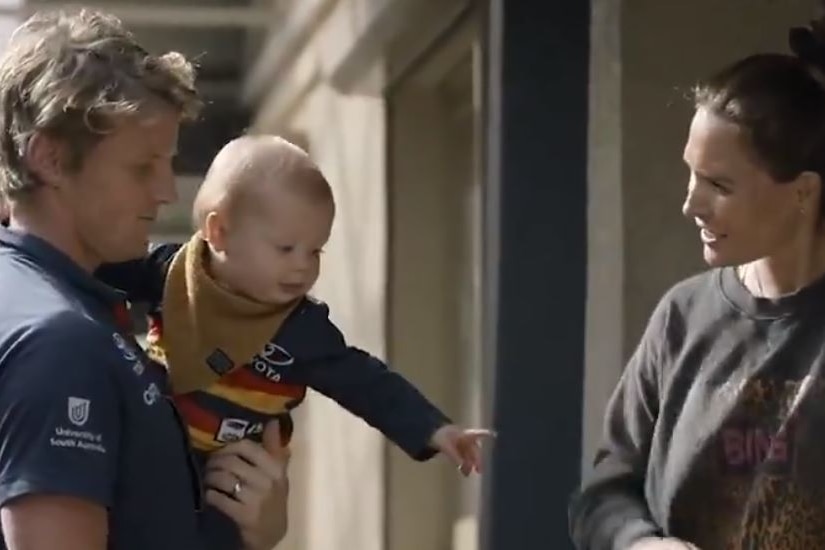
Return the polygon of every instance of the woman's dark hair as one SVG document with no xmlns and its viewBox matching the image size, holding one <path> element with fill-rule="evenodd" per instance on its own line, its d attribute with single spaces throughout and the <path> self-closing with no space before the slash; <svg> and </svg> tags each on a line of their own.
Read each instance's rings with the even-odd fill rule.
<svg viewBox="0 0 825 550">
<path fill-rule="evenodd" d="M 696 108 L 704 108 L 742 128 L 758 161 L 776 181 L 783 182 L 792 180 L 804 171 L 816 172 L 825 183 L 825 21 L 812 22 L 810 27 L 790 29 L 789 42 L 793 55 L 779 54 L 761 54 L 749 56 L 730 65 L 695 87 L 693 96 Z M 825 214 L 825 189 L 821 209 Z"/>
</svg>

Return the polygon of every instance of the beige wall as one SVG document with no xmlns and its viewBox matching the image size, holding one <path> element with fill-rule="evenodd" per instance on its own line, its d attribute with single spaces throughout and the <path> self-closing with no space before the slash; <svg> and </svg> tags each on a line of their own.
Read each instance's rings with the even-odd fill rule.
<svg viewBox="0 0 825 550">
<path fill-rule="evenodd" d="M 462 186 L 472 184 L 472 151 L 450 156 L 450 137 L 472 150 L 472 73 L 459 75 L 464 112 L 442 105 L 438 82 L 457 57 L 470 55 L 472 42 L 464 39 L 463 51 L 449 53 L 436 70 L 419 75 L 427 90 L 410 90 L 398 104 L 403 128 L 387 129 L 384 68 L 400 72 L 441 28 L 449 24 L 461 2 L 454 0 L 421 3 L 409 0 L 387 0 L 365 4 L 364 0 L 311 0 L 310 4 L 293 3 L 293 15 L 302 7 L 313 14 L 310 32 L 280 31 L 303 43 L 286 59 L 276 59 L 279 70 L 272 78 L 280 84 L 271 88 L 260 108 L 254 130 L 303 136 L 311 153 L 332 181 L 338 204 L 338 214 L 316 292 L 335 311 L 333 316 L 350 341 L 381 356 L 390 355 L 395 367 L 458 420 L 477 410 L 477 392 L 463 384 L 462 351 L 456 341 L 472 337 L 459 331 L 458 280 L 475 272 L 461 261 L 465 251 L 457 250 L 472 219 L 456 215 L 474 196 Z M 291 505 L 293 520 L 285 550 L 357 549 L 362 550 L 449 549 L 457 538 L 462 549 L 473 549 L 474 524 L 466 522 L 455 532 L 459 512 L 472 516 L 474 507 L 463 502 L 477 493 L 477 486 L 467 483 L 460 492 L 460 475 L 443 459 L 420 465 L 384 442 L 384 438 L 328 400 L 314 396 L 298 411 Z M 433 10 L 441 6 L 450 17 L 428 18 L 417 7 Z M 457 126 L 443 120 L 444 115 L 463 117 Z M 394 225 L 388 225 L 387 205 L 393 210 Z M 401 165 L 388 166 L 393 150 Z M 389 306 L 392 332 L 384 330 Z M 436 133 L 457 128 L 453 136 Z M 385 137 L 391 131 L 392 152 Z M 392 235 L 392 257 L 386 256 Z M 288 22 L 301 20 L 286 14 Z"/>
<path fill-rule="evenodd" d="M 479 24 L 472 13 L 431 48 L 419 38 L 415 47 L 410 37 L 430 34 L 414 23 L 395 43 L 388 61 L 397 67 L 419 54 L 413 66 L 402 80 L 396 80 L 388 97 L 390 220 L 390 331 L 388 335 L 389 355 L 395 368 L 409 378 L 458 423 L 479 426 L 481 414 L 480 334 L 480 182 L 476 174 L 478 141 L 477 46 Z M 478 478 L 462 479 L 448 461 L 439 458 L 427 464 L 414 463 L 396 449 L 391 449 L 387 461 L 387 550 L 415 550 L 422 548 L 475 550 L 479 489 Z"/>
<path fill-rule="evenodd" d="M 815 0 L 625 0 L 593 0 L 589 190 L 589 267 L 584 445 L 585 461 L 589 462 L 600 429 L 603 407 L 657 300 L 671 284 L 702 267 L 696 232 L 691 223 L 681 217 L 680 208 L 688 176 L 680 157 L 691 113 L 690 105 L 684 98 L 692 83 L 737 57 L 760 51 L 785 50 L 788 26 L 807 22 L 812 17 Z"/>
<path fill-rule="evenodd" d="M 435 97 L 426 91 L 403 93 L 393 100 L 391 185 L 392 247 L 390 251 L 392 275 L 389 350 L 395 368 L 416 384 L 425 393 L 454 417 L 460 379 L 458 354 L 454 284 L 455 262 L 451 262 L 454 246 L 451 222 L 455 220 L 456 186 L 446 178 L 442 153 L 449 149 L 444 134 L 432 131 L 441 127 L 439 115 L 444 116 Z M 388 548 L 392 550 L 416 550 L 420 548 L 448 548 L 456 503 L 455 470 L 439 459 L 422 465 L 412 462 L 397 449 L 391 449 L 388 456 L 387 498 Z"/>
<path fill-rule="evenodd" d="M 379 98 L 341 94 L 329 85 L 329 69 L 338 53 L 329 46 L 354 3 L 323 0 L 301 0 L 285 12 L 284 27 L 274 30 L 274 61 L 279 70 L 270 78 L 280 84 L 267 90 L 252 132 L 272 132 L 299 137 L 333 185 L 338 210 L 331 238 L 322 260 L 322 273 L 313 293 L 330 305 L 332 316 L 351 344 L 362 347 L 381 357 L 385 356 L 386 218 L 384 101 Z M 323 396 L 311 393 L 296 415 L 296 442 L 293 450 L 292 493 L 290 500 L 291 527 L 282 547 L 286 550 L 338 550 L 342 548 L 382 550 L 384 532 L 383 441 L 379 434 Z"/>
<path fill-rule="evenodd" d="M 423 392 L 457 422 L 468 426 L 479 422 L 480 376 L 478 372 L 478 257 L 473 239 L 478 232 L 478 187 L 474 177 L 474 113 L 472 107 L 472 43 L 465 44 L 463 63 L 442 65 L 441 77 L 434 86 L 419 78 L 425 70 L 408 79 L 389 100 L 392 114 L 389 122 L 391 141 L 390 157 L 391 271 L 389 352 L 395 368 L 415 383 Z M 388 456 L 387 498 L 388 548 L 392 550 L 417 550 L 421 548 L 457 548 L 473 550 L 473 521 L 477 499 L 477 479 L 463 480 L 447 460 L 437 459 L 427 464 L 415 463 L 394 448 Z M 467 516 L 466 527 L 457 527 L 459 517 Z"/>
<path fill-rule="evenodd" d="M 478 314 L 472 307 L 459 307 L 476 293 L 472 227 L 480 222 L 471 214 L 479 199 L 473 187 L 474 124 L 473 55 L 475 27 L 462 26 L 460 37 L 433 63 L 425 63 L 413 86 L 393 100 L 395 125 L 385 129 L 386 113 L 384 66 L 392 75 L 405 70 L 418 54 L 460 11 L 460 0 L 423 3 L 421 13 L 407 0 L 372 2 L 368 10 L 362 0 L 311 0 L 320 15 L 291 60 L 276 60 L 282 70 L 272 77 L 278 82 L 262 105 L 254 130 L 302 135 L 311 153 L 333 182 L 339 213 L 324 260 L 323 274 L 316 289 L 319 297 L 331 304 L 336 320 L 352 342 L 393 360 L 393 366 L 457 420 L 478 421 L 479 389 L 460 382 L 480 376 L 465 367 L 474 359 L 472 321 L 459 331 L 462 319 Z M 464 482 L 446 460 L 417 464 L 377 434 L 327 400 L 313 397 L 299 412 L 294 459 L 293 524 L 284 548 L 298 550 L 353 548 L 371 550 L 474 549 L 478 481 Z M 466 59 L 462 73 L 450 72 L 460 59 Z M 388 205 L 395 221 L 388 224 Z"/>
<path fill-rule="evenodd" d="M 333 185 L 338 209 L 332 236 L 323 258 L 322 274 L 313 292 L 330 305 L 333 319 L 342 330 L 351 344 L 367 349 L 379 356 L 384 356 L 385 241 L 386 237 L 384 176 L 384 113 L 382 101 L 370 98 L 341 96 L 327 86 L 319 85 L 309 93 L 280 130 L 298 131 L 306 137 L 308 148 Z M 296 470 L 293 486 L 296 496 L 293 500 L 296 521 L 285 548 L 320 550 L 338 550 L 342 548 L 380 550 L 383 536 L 383 446 L 379 434 L 326 398 L 312 393 L 296 416 L 297 430 L 303 436 L 293 455 Z M 255 130 L 269 130 L 263 125 Z"/>
</svg>

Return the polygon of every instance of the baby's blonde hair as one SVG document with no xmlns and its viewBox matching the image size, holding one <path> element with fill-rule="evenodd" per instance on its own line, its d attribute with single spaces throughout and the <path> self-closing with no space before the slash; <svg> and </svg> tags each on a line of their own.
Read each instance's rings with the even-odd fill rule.
<svg viewBox="0 0 825 550">
<path fill-rule="evenodd" d="M 230 218 L 235 214 L 245 211 L 256 204 L 260 197 L 259 191 L 262 185 L 280 185 L 292 192 L 297 193 L 314 202 L 328 203 L 334 207 L 334 200 L 331 187 L 321 171 L 304 150 L 280 136 L 262 134 L 242 136 L 227 143 L 215 157 L 195 198 L 193 206 L 193 223 L 196 229 L 203 229 L 207 216 L 218 209 L 224 209 Z"/>
</svg>

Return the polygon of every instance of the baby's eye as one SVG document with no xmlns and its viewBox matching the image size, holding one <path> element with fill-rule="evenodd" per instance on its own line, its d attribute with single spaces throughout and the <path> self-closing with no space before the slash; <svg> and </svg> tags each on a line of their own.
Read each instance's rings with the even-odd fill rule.
<svg viewBox="0 0 825 550">
<path fill-rule="evenodd" d="M 294 246 L 290 245 L 280 245 L 276 247 L 280 252 L 285 253 L 290 253 L 294 250 Z"/>
</svg>

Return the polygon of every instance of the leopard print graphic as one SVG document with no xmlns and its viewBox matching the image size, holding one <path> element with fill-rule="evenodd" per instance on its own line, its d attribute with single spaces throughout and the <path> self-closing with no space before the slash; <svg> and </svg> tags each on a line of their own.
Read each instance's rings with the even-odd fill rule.
<svg viewBox="0 0 825 550">
<path fill-rule="evenodd" d="M 825 457 L 821 447 L 821 436 L 814 427 L 823 424 L 806 422 L 810 412 L 825 409 L 825 387 L 820 384 L 812 389 L 808 379 L 798 382 L 758 379 L 751 381 L 743 388 L 737 404 L 717 435 L 699 455 L 690 474 L 673 500 L 671 515 L 672 534 L 693 542 L 703 550 L 804 550 L 825 549 L 825 497 L 821 483 L 804 483 L 808 479 L 825 477 Z M 709 495 L 707 487 L 715 488 Z"/>
</svg>

